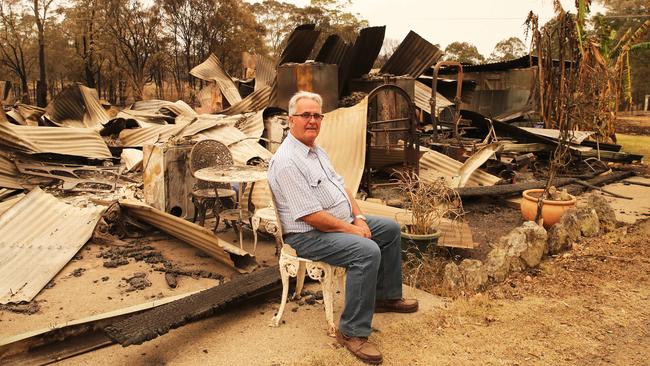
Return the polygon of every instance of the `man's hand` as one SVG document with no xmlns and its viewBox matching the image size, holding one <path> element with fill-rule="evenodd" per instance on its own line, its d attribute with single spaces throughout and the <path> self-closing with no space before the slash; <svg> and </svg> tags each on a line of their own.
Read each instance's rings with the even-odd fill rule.
<svg viewBox="0 0 650 366">
<path fill-rule="evenodd" d="M 355 226 L 361 229 L 362 231 L 362 235 L 359 235 L 367 238 L 371 238 L 372 234 L 370 229 L 367 224 L 366 221 L 358 218 L 355 218 L 353 224 Z"/>
<path fill-rule="evenodd" d="M 303 221 L 317 229 L 324 232 L 342 232 L 367 238 L 371 238 L 371 233 L 369 228 L 363 220 L 356 219 L 352 224 L 334 217 L 326 211 L 319 211 L 302 217 Z"/>
</svg>

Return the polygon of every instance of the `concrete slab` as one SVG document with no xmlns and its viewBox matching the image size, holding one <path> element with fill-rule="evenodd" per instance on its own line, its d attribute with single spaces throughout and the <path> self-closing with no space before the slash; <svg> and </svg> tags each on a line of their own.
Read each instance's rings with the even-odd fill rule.
<svg viewBox="0 0 650 366">
<path fill-rule="evenodd" d="M 650 217 L 650 187 L 624 183 L 626 182 L 618 182 L 601 187 L 614 193 L 634 198 L 631 200 L 613 197 L 602 192 L 594 190 L 595 194 L 601 195 L 606 198 L 616 213 L 617 220 L 628 224 L 632 224 L 639 220 Z M 633 177 L 626 180 L 650 184 L 650 179 L 642 177 Z M 587 199 L 587 195 L 583 194 L 578 199 L 578 204 L 585 203 Z"/>
</svg>

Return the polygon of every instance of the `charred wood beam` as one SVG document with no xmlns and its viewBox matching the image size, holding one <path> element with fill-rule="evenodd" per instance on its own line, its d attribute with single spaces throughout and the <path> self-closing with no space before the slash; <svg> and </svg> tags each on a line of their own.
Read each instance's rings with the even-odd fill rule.
<svg viewBox="0 0 650 366">
<path fill-rule="evenodd" d="M 277 266 L 273 266 L 236 278 L 231 281 L 179 300 L 161 306 L 151 310 L 128 318 L 113 324 L 104 329 L 109 338 L 125 346 L 144 343 L 190 322 L 213 315 L 219 310 L 228 304 L 232 304 L 240 300 L 272 291 L 280 287 L 280 273 Z"/>
<path fill-rule="evenodd" d="M 546 185 L 546 181 L 533 181 L 531 182 L 497 185 L 492 186 L 470 187 L 456 188 L 456 190 L 459 194 L 461 198 L 481 196 L 501 196 L 517 194 L 529 189 L 544 188 Z M 554 185 L 558 187 L 573 183 L 578 179 L 575 178 L 560 178 L 554 181 Z"/>
<path fill-rule="evenodd" d="M 631 184 L 632 185 L 637 185 L 641 186 L 650 187 L 650 184 L 641 182 L 632 181 L 628 180 L 624 180 L 623 183 L 627 185 Z"/>
<path fill-rule="evenodd" d="M 617 198 L 621 198 L 630 200 L 634 199 L 632 197 L 621 195 L 591 184 L 587 182 L 580 180 L 579 180 L 575 183 L 585 187 L 600 191 L 604 193 Z"/>
<path fill-rule="evenodd" d="M 598 176 L 594 178 L 588 180 L 584 182 L 591 186 L 599 186 L 607 184 L 621 180 L 629 177 L 634 175 L 634 171 L 616 171 L 611 174 Z M 565 187 L 569 193 L 575 195 L 580 193 L 584 191 L 589 187 L 583 184 L 572 184 L 566 187 Z"/>
</svg>

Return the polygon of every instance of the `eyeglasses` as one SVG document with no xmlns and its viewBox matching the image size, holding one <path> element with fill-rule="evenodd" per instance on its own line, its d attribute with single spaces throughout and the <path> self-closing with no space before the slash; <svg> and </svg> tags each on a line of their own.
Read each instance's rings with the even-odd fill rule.
<svg viewBox="0 0 650 366">
<path fill-rule="evenodd" d="M 301 114 L 294 114 L 291 116 L 300 117 L 306 120 L 311 120 L 311 118 L 314 118 L 315 121 L 322 121 L 322 120 L 324 117 L 324 115 L 319 113 L 313 113 L 305 112 Z"/>
</svg>

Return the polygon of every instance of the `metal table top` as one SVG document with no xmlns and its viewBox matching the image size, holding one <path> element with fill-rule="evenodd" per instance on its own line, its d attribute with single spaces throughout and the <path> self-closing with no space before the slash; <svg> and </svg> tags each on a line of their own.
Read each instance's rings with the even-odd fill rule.
<svg viewBox="0 0 650 366">
<path fill-rule="evenodd" d="M 267 179 L 267 168 L 255 166 L 236 166 L 219 166 L 204 168 L 194 172 L 194 176 L 199 179 L 205 181 L 217 183 L 231 183 L 236 182 L 243 183 L 247 183 L 259 181 Z"/>
</svg>

